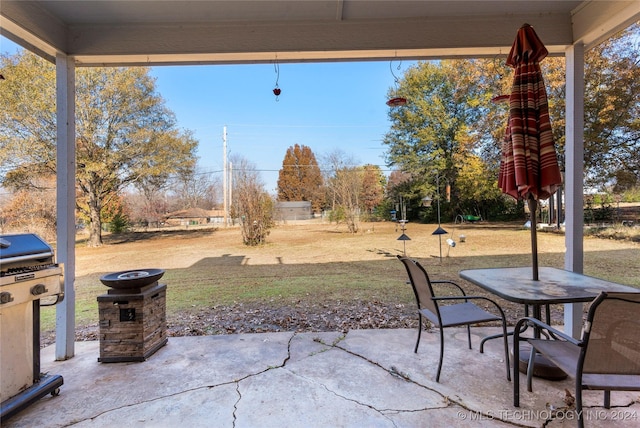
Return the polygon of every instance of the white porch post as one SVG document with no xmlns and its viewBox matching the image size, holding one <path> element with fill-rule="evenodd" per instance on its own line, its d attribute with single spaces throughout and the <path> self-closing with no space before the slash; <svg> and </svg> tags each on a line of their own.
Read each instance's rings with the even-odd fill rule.
<svg viewBox="0 0 640 428">
<path fill-rule="evenodd" d="M 582 274 L 583 268 L 584 249 L 583 244 L 584 224 L 583 211 L 584 113 L 584 47 L 583 43 L 577 43 L 567 49 L 565 53 L 566 65 L 566 133 L 565 156 L 566 171 L 565 178 L 566 218 L 566 227 L 565 242 L 566 246 L 565 261 L 565 269 Z M 582 322 L 582 304 L 565 304 L 564 309 L 564 316 L 565 332 L 575 337 L 580 337 Z"/>
<path fill-rule="evenodd" d="M 55 356 L 56 360 L 65 360 L 74 356 L 75 325 L 75 293 L 74 289 L 75 275 L 75 174 L 76 170 L 75 151 L 75 69 L 74 58 L 59 53 L 56 57 L 57 144 L 57 261 L 64 264 L 64 300 L 56 306 L 56 341 Z"/>
</svg>

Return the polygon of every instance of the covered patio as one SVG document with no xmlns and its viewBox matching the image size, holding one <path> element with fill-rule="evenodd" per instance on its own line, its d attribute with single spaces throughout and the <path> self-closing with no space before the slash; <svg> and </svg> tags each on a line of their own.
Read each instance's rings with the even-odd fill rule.
<svg viewBox="0 0 640 428">
<path fill-rule="evenodd" d="M 541 426 L 552 413 L 527 413 L 525 409 L 561 408 L 565 389 L 572 390 L 572 382 L 534 381 L 534 394 L 524 393 L 520 410 L 511 406 L 511 384 L 504 379 L 499 346 L 489 345 L 483 355 L 465 348 L 464 335 L 451 331 L 442 383 L 433 382 L 437 342 L 436 335 L 425 335 L 422 351 L 416 355 L 410 349 L 416 332 L 400 330 L 351 331 L 343 338 L 337 333 L 302 334 L 286 333 L 216 337 L 174 338 L 146 363 L 97 364 L 97 343 L 74 343 L 75 315 L 75 67 L 140 65 L 144 66 L 453 58 L 506 56 L 519 26 L 530 23 L 552 54 L 566 57 L 566 241 L 565 270 L 583 272 L 583 153 L 584 53 L 588 49 L 640 19 L 640 1 L 373 1 L 353 0 L 301 1 L 3 1 L 0 11 L 0 34 L 57 65 L 57 261 L 65 265 L 65 300 L 57 306 L 56 344 L 42 351 L 42 370 L 64 375 L 64 395 L 44 398 L 9 422 L 14 426 L 70 426 L 108 426 L 125 422 L 129 425 L 173 426 L 186 422 L 193 426 L 429 426 L 450 425 L 489 426 Z M 637 393 L 614 393 L 611 411 L 602 408 L 602 394 L 586 395 L 586 406 L 595 412 L 587 420 L 588 426 L 637 426 Z M 582 304 L 565 308 L 565 330 L 578 337 L 581 328 Z M 548 426 L 574 426 L 575 420 L 556 418 Z"/>
<path fill-rule="evenodd" d="M 552 55 L 564 55 L 566 59 L 566 133 L 565 163 L 566 250 L 565 270 L 581 273 L 583 268 L 583 204 L 584 54 L 586 50 L 640 19 L 640 0 L 582 1 L 401 1 L 328 0 L 296 1 L 276 0 L 254 1 L 22 1 L 4 0 L 0 12 L 0 34 L 57 65 L 57 260 L 65 266 L 64 302 L 57 306 L 56 360 L 72 358 L 74 354 L 75 274 L 75 67 L 91 66 L 232 64 L 290 62 L 415 59 L 506 56 L 518 29 L 525 23 L 532 25 Z M 575 336 L 580 335 L 582 306 L 569 305 L 565 311 L 565 327 Z"/>
</svg>

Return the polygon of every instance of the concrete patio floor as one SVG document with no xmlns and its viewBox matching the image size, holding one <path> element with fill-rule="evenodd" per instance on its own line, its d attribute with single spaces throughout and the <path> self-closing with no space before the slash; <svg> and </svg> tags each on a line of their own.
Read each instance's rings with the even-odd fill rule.
<svg viewBox="0 0 640 428">
<path fill-rule="evenodd" d="M 42 371 L 63 376 L 65 382 L 58 397 L 47 396 L 3 423 L 2 427 L 137 427 L 395 427 L 542 427 L 575 427 L 576 423 L 574 411 L 554 418 L 550 409 L 564 407 L 565 388 L 573 392 L 573 382 L 534 379 L 534 393 L 526 392 L 526 379 L 522 374 L 521 408 L 512 406 L 512 383 L 507 380 L 500 340 L 489 341 L 483 355 L 478 352 L 479 339 L 496 329 L 473 328 L 474 350 L 467 350 L 465 329 L 446 329 L 445 358 L 440 384 L 435 382 L 439 341 L 437 333 L 423 333 L 419 353 L 413 353 L 416 330 L 353 330 L 344 335 L 337 332 L 313 333 L 274 333 L 187 337 L 171 337 L 166 345 L 143 363 L 98 363 L 99 342 L 76 342 L 76 356 L 66 361 L 54 362 L 54 346 L 41 351 Z M 640 427 L 639 393 L 612 392 L 612 409 L 602 408 L 602 392 L 585 392 L 586 427 Z"/>
</svg>

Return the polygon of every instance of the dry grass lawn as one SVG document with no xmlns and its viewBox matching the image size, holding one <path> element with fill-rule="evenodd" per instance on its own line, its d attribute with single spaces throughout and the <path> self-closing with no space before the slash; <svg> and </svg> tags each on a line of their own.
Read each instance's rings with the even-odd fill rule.
<svg viewBox="0 0 640 428">
<path fill-rule="evenodd" d="M 273 229 L 265 246 L 253 247 L 243 246 L 238 228 L 199 229 L 134 233 L 107 236 L 103 247 L 90 249 L 79 243 L 76 252 L 76 312 L 79 338 L 95 338 L 98 324 L 97 296 L 106 293 L 107 287 L 99 283 L 100 276 L 110 272 L 149 268 L 161 268 L 167 270 L 162 280 L 167 284 L 167 315 L 170 335 L 207 334 L 295 329 L 314 330 L 386 327 L 406 327 L 415 325 L 413 297 L 404 269 L 395 257 L 406 249 L 406 254 L 421 261 L 433 278 L 454 280 L 464 285 L 469 294 L 483 294 L 479 288 L 460 279 L 458 273 L 461 269 L 531 265 L 530 231 L 517 224 L 442 224 L 449 234 L 442 237 L 442 262 L 439 257 L 439 239 L 431 234 L 437 226 L 409 223 L 405 231 L 411 241 L 397 241 L 402 232 L 394 222 L 363 223 L 359 234 L 349 234 L 344 226 L 324 223 L 286 224 Z M 640 244 L 628 241 L 608 240 L 587 237 L 584 241 L 584 273 L 590 275 L 640 288 Z M 565 243 L 563 234 L 538 232 L 539 265 L 563 268 Z M 512 322 L 521 314 L 521 308 L 500 300 Z M 53 310 L 43 312 L 43 332 L 53 328 Z M 444 240 L 451 236 L 458 244 L 450 248 Z M 561 307 L 554 318 L 561 316 Z"/>
</svg>

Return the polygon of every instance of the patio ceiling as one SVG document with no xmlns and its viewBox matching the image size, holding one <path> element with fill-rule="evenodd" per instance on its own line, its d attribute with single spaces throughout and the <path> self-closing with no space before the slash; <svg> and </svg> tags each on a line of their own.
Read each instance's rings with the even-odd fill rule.
<svg viewBox="0 0 640 428">
<path fill-rule="evenodd" d="M 316 0 L 154 1 L 25 1 L 3 0 L 0 9 L 0 29 L 2 35 L 52 61 L 59 54 L 73 56 L 77 66 L 242 63 L 328 61 L 403 58 L 425 59 L 470 56 L 492 56 L 507 53 L 518 28 L 525 22 L 532 24 L 551 53 L 562 54 L 568 46 L 580 42 L 588 48 L 640 18 L 640 1 L 491 1 L 441 1 L 433 0 L 411 1 Z"/>
</svg>

